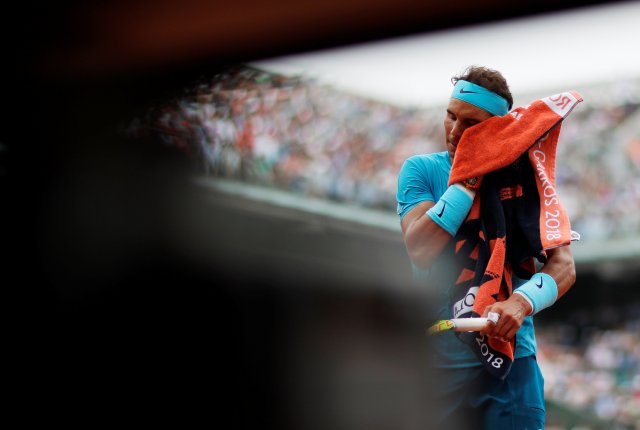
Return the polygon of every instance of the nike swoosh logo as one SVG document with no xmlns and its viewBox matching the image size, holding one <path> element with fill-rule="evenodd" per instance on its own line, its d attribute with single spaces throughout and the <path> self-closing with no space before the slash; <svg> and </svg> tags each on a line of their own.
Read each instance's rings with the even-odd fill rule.
<svg viewBox="0 0 640 430">
<path fill-rule="evenodd" d="M 441 218 L 444 212 L 446 206 L 446 202 L 444 202 L 443 205 L 442 210 L 436 215 L 440 218 Z"/>
<path fill-rule="evenodd" d="M 479 94 L 478 92 L 465 90 L 464 88 L 460 88 L 459 93 L 463 94 L 466 93 L 470 93 Z"/>
<path fill-rule="evenodd" d="M 540 281 L 538 285 L 537 283 L 536 285 L 538 288 L 542 288 L 543 284 L 543 281 L 541 277 L 539 280 Z"/>
</svg>

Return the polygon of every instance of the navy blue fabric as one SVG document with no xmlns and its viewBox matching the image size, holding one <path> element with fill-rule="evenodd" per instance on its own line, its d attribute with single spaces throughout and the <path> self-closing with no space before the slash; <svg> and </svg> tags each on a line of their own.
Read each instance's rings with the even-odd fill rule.
<svg viewBox="0 0 640 430">
<path fill-rule="evenodd" d="M 436 403 L 439 414 L 437 428 L 449 429 L 482 430 L 533 430 L 544 429 L 545 416 L 546 412 L 544 398 L 544 380 L 534 355 L 515 360 L 509 373 L 504 380 L 493 377 L 481 368 L 451 369 L 442 369 L 439 382 L 444 391 Z"/>
</svg>

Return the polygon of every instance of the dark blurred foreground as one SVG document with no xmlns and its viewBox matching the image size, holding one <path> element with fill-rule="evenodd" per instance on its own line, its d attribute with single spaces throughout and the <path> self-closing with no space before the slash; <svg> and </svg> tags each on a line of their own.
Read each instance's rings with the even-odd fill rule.
<svg viewBox="0 0 640 430">
<path fill-rule="evenodd" d="M 437 384 L 428 370 L 425 298 L 408 284 L 408 262 L 400 242 L 374 230 L 346 234 L 339 228 L 289 212 L 216 193 L 194 183 L 191 160 L 153 138 L 134 140 L 122 135 L 119 120 L 136 111 L 137 98 L 125 97 L 113 88 L 74 85 L 50 88 L 47 97 L 25 119 L 19 135 L 30 146 L 10 147 L 6 188 L 11 210 L 4 214 L 9 231 L 5 260 L 8 286 L 20 296 L 11 332 L 17 338 L 15 374 L 17 381 L 12 397 L 27 422 L 51 422 L 85 426 L 120 422 L 185 424 L 195 422 L 239 428 L 317 429 L 332 428 L 430 428 L 432 406 L 431 391 Z"/>
</svg>

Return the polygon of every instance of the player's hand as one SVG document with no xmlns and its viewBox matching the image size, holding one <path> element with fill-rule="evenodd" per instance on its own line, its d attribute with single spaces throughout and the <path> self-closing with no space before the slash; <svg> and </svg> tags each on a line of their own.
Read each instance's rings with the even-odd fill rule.
<svg viewBox="0 0 640 430">
<path fill-rule="evenodd" d="M 528 302 L 517 294 L 515 294 L 505 301 L 496 303 L 486 307 L 482 316 L 486 317 L 490 311 L 500 315 L 497 323 L 488 322 L 486 328 L 479 332 L 481 336 L 486 335 L 489 337 L 498 339 L 507 342 L 513 338 L 522 325 L 526 316 L 529 315 L 532 310 Z"/>
</svg>

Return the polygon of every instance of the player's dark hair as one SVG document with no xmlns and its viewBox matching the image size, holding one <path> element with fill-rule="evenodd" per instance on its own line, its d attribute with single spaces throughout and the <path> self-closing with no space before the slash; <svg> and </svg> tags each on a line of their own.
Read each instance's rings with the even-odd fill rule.
<svg viewBox="0 0 640 430">
<path fill-rule="evenodd" d="M 481 86 L 499 95 L 507 100 L 509 109 L 511 109 L 513 104 L 513 98 L 508 86 L 507 82 L 503 75 L 498 71 L 484 67 L 471 65 L 461 75 L 455 76 L 451 79 L 454 85 L 460 80 L 464 80 Z"/>
</svg>

